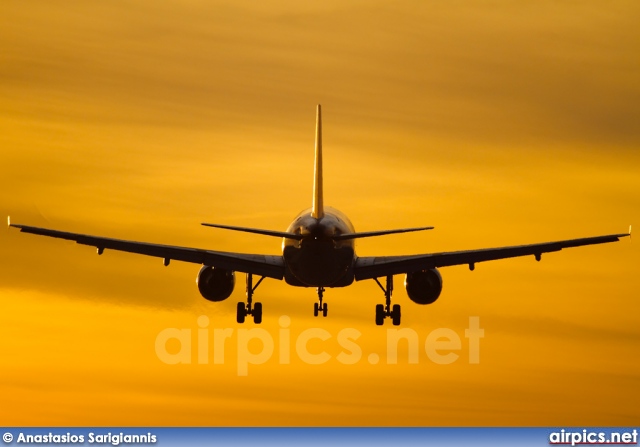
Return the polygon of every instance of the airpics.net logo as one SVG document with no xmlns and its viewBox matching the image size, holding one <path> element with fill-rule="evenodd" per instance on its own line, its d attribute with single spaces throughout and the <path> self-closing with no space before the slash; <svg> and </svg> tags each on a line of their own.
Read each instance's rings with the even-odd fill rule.
<svg viewBox="0 0 640 447">
<path fill-rule="evenodd" d="M 365 361 L 373 365 L 385 362 L 389 365 L 398 364 L 402 345 L 407 348 L 403 358 L 410 364 L 418 364 L 425 354 L 429 362 L 441 365 L 451 364 L 462 359 L 460 353 L 465 343 L 468 350 L 468 364 L 480 363 L 480 342 L 485 333 L 477 316 L 469 317 L 468 326 L 462 335 L 450 328 L 437 328 L 426 334 L 417 331 L 411 328 L 386 329 L 386 344 L 380 347 L 386 351 L 383 357 L 377 353 L 364 354 L 361 344 L 362 333 L 354 328 L 345 328 L 334 334 L 323 328 L 310 328 L 295 334 L 290 330 L 291 320 L 288 316 L 281 316 L 278 321 L 279 327 L 275 336 L 264 328 L 239 329 L 210 327 L 210 319 L 203 315 L 197 318 L 198 329 L 182 328 L 168 328 L 159 332 L 155 341 L 155 351 L 159 360 L 166 364 L 176 364 L 222 365 L 226 363 L 226 353 L 234 348 L 238 376 L 248 376 L 250 366 L 263 365 L 276 357 L 280 365 L 290 365 L 293 354 L 303 363 L 311 365 L 322 365 L 334 359 L 342 365 L 355 365 Z M 325 350 L 325 343 L 337 343 L 338 353 L 333 356 Z"/>
</svg>

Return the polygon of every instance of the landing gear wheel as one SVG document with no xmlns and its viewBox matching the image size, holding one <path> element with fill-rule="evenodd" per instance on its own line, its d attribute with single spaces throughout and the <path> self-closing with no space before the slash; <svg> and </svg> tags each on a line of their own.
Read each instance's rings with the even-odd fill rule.
<svg viewBox="0 0 640 447">
<path fill-rule="evenodd" d="M 253 299 L 253 294 L 265 277 L 261 277 L 255 285 L 253 285 L 253 276 L 251 273 L 247 273 L 246 280 L 246 292 L 247 300 L 246 304 L 242 302 L 238 302 L 237 307 L 237 322 L 241 324 L 245 322 L 247 315 L 253 316 L 254 323 L 259 325 L 262 321 L 262 303 L 252 303 Z"/>
<path fill-rule="evenodd" d="M 375 319 L 376 325 L 381 326 L 383 325 L 385 316 L 384 305 L 380 304 L 376 305 L 376 312 Z"/>
<path fill-rule="evenodd" d="M 380 304 L 376 305 L 376 313 L 375 320 L 377 326 L 383 326 L 385 318 L 390 317 L 394 326 L 400 325 L 401 317 L 401 310 L 398 304 L 391 306 L 392 293 L 393 289 L 393 275 L 387 275 L 386 280 L 386 289 L 377 278 L 373 278 L 385 295 L 385 304 Z"/>
<path fill-rule="evenodd" d="M 260 302 L 256 302 L 253 309 L 253 315 L 254 323 L 259 325 L 262 321 L 262 303 Z"/>
<path fill-rule="evenodd" d="M 401 309 L 400 305 L 396 304 L 395 304 L 391 313 L 392 322 L 394 326 L 399 326 L 401 321 Z"/>
<path fill-rule="evenodd" d="M 237 305 L 237 322 L 241 324 L 245 322 L 245 318 L 247 314 L 245 304 L 242 302 L 238 302 Z"/>
<path fill-rule="evenodd" d="M 314 317 L 318 316 L 321 311 L 324 318 L 327 316 L 327 304 L 323 302 L 323 295 L 325 290 L 324 287 L 318 287 L 317 290 L 319 301 L 319 302 L 314 303 Z"/>
</svg>

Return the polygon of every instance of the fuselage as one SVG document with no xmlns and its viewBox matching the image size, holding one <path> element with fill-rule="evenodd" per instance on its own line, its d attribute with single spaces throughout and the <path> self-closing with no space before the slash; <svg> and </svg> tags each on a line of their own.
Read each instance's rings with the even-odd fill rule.
<svg viewBox="0 0 640 447">
<path fill-rule="evenodd" d="M 304 236 L 301 240 L 283 238 L 282 250 L 285 263 L 285 281 L 291 285 L 305 287 L 342 287 L 351 284 L 354 280 L 353 266 L 356 258 L 354 239 L 334 240 L 334 236 L 356 232 L 353 226 L 346 216 L 338 210 L 325 206 L 322 218 L 313 218 L 311 208 L 301 212 L 288 227 L 287 232 Z"/>
</svg>

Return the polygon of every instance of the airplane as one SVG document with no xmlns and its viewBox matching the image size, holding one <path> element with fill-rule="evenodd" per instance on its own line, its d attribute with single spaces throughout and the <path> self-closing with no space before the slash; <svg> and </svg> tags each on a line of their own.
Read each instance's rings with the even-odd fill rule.
<svg viewBox="0 0 640 447">
<path fill-rule="evenodd" d="M 606 235 L 576 239 L 516 246 L 400 256 L 379 256 L 357 257 L 355 250 L 355 239 L 434 229 L 430 226 L 363 232 L 356 232 L 346 215 L 336 209 L 324 205 L 323 188 L 322 129 L 321 105 L 317 105 L 316 116 L 314 172 L 312 207 L 299 213 L 285 231 L 277 231 L 209 223 L 201 223 L 204 226 L 282 238 L 282 255 L 234 253 L 133 241 L 81 234 L 11 223 L 9 216 L 8 226 L 18 228 L 22 232 L 74 241 L 79 244 L 96 247 L 99 256 L 107 249 L 162 258 L 165 267 L 172 260 L 203 264 L 195 280 L 200 293 L 208 301 L 219 302 L 228 299 L 235 288 L 235 272 L 246 273 L 246 302 L 237 302 L 236 321 L 243 324 L 247 316 L 252 316 L 255 324 L 262 323 L 263 309 L 262 303 L 252 301 L 255 291 L 265 278 L 284 279 L 287 284 L 297 287 L 316 287 L 318 302 L 314 303 L 314 316 L 328 314 L 327 302 L 323 302 L 325 288 L 348 287 L 355 281 L 373 279 L 384 292 L 385 303 L 375 305 L 375 324 L 381 326 L 388 317 L 396 327 L 401 324 L 401 307 L 397 303 L 392 306 L 393 276 L 405 274 L 404 286 L 410 299 L 418 305 L 433 304 L 439 297 L 443 287 L 443 281 L 438 269 L 447 266 L 466 265 L 473 271 L 476 263 L 513 257 L 532 256 L 539 262 L 543 253 L 555 252 L 567 248 L 613 242 L 631 235 L 631 226 L 628 233 Z M 254 285 L 253 279 L 255 275 L 260 277 Z M 387 283 L 382 285 L 380 278 Z"/>
</svg>

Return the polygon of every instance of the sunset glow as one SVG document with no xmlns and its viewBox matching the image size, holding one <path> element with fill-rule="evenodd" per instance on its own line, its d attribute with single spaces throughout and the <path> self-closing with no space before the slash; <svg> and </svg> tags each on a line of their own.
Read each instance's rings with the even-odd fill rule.
<svg viewBox="0 0 640 447">
<path fill-rule="evenodd" d="M 626 232 L 630 223 L 640 227 L 640 3 L 631 1 L 595 2 L 288 2 L 201 1 L 67 2 L 3 2 L 0 34 L 0 213 L 19 223 L 117 238 L 246 253 L 280 254 L 280 239 L 203 227 L 201 221 L 284 231 L 299 211 L 311 207 L 316 103 L 323 104 L 324 203 L 346 213 L 359 231 L 434 225 L 435 230 L 357 240 L 358 255 L 394 255 L 493 247 Z M 540 264 L 531 257 L 441 269 L 444 285 L 439 301 L 427 307 L 413 304 L 396 275 L 394 301 L 403 305 L 402 327 L 413 330 L 419 341 L 418 363 L 409 363 L 409 342 L 400 341 L 397 364 L 387 364 L 386 350 L 391 325 L 374 326 L 374 307 L 385 298 L 373 280 L 327 291 L 328 318 L 313 318 L 314 291 L 267 279 L 255 293 L 264 306 L 263 328 L 274 341 L 273 357 L 238 376 L 239 333 L 259 326 L 235 324 L 235 303 L 244 300 L 244 274 L 237 274 L 233 296 L 220 304 L 204 301 L 194 282 L 200 266 L 110 251 L 97 257 L 93 248 L 6 229 L 0 231 L 0 353 L 0 417 L 5 425 L 371 426 L 440 425 L 637 425 L 640 415 L 640 284 L 638 244 L 628 240 L 543 255 Z M 192 363 L 169 365 L 157 357 L 156 337 L 169 327 L 190 331 Z M 445 327 L 460 338 L 459 358 L 450 364 L 434 363 L 424 348 L 430 332 Z M 327 363 L 313 365 L 298 356 L 295 340 L 313 327 L 330 333 L 329 340 L 309 340 L 308 352 L 331 356 Z M 340 362 L 340 331 L 358 330 L 362 358 L 353 365 Z M 469 362 L 469 317 L 478 317 L 483 331 L 478 364 Z M 232 329 L 222 364 L 214 363 L 214 330 Z M 209 363 L 198 363 L 198 330 L 209 340 Z M 173 354 L 181 350 L 174 339 L 165 347 Z M 282 346 L 290 350 L 290 363 L 282 363 Z M 264 346 L 254 339 L 248 349 L 258 353 Z"/>
</svg>

